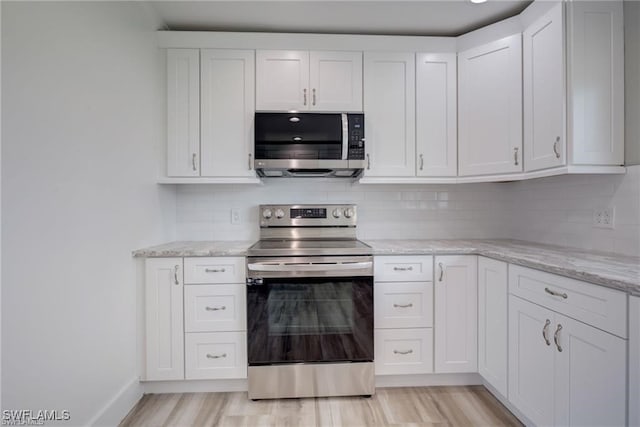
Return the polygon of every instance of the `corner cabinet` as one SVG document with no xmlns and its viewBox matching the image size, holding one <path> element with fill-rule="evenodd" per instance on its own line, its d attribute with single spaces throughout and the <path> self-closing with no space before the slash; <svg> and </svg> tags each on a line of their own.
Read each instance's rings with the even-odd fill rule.
<svg viewBox="0 0 640 427">
<path fill-rule="evenodd" d="M 507 263 L 483 257 L 478 257 L 478 371 L 485 381 L 503 396 L 507 398 L 507 370 L 508 348 L 507 344 L 508 334 L 508 267 Z"/>
<path fill-rule="evenodd" d="M 146 319 L 145 323 L 146 339 L 146 380 L 169 380 L 184 379 L 184 360 L 183 297 L 183 267 L 182 258 L 150 258 L 145 261 L 145 307 Z"/>
<path fill-rule="evenodd" d="M 366 164 L 365 177 L 411 177 L 415 176 L 415 68 L 415 53 L 379 52 L 364 52 L 364 104 L 366 139 Z"/>
<path fill-rule="evenodd" d="M 282 111 L 297 110 L 355 112 L 362 112 L 362 52 L 336 51 L 300 51 L 278 50 L 257 50 L 256 109 L 260 111 Z"/>
<path fill-rule="evenodd" d="M 458 130 L 459 176 L 513 173 L 522 171 L 522 45 L 520 34 L 516 34 L 458 53 Z"/>
<path fill-rule="evenodd" d="M 168 107 L 168 130 L 167 173 L 168 177 L 201 177 L 218 178 L 223 182 L 228 178 L 236 181 L 258 182 L 253 171 L 253 135 L 255 63 L 253 50 L 209 49 L 167 49 Z"/>
<path fill-rule="evenodd" d="M 478 354 L 477 339 L 477 257 L 472 255 L 463 256 L 435 256 L 435 302 L 434 306 L 435 316 L 434 328 L 435 368 L 435 373 L 451 373 L 478 372 L 477 358 Z"/>
</svg>

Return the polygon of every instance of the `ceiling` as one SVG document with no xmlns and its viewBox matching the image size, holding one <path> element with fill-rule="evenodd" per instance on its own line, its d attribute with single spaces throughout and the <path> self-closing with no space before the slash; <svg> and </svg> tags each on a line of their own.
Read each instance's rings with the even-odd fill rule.
<svg viewBox="0 0 640 427">
<path fill-rule="evenodd" d="M 166 24 L 166 29 L 186 31 L 231 31 L 324 33 L 439 36 L 456 36 L 517 14 L 530 4 L 532 0 L 491 0 L 483 4 L 472 4 L 468 0 L 412 1 L 356 1 L 348 0 L 246 1 L 242 0 L 228 1 L 150 1 L 152 5 Z"/>
</svg>

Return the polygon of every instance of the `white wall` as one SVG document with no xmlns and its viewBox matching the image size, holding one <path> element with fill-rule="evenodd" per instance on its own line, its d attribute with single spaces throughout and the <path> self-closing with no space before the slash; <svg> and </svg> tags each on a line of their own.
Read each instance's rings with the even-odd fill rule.
<svg viewBox="0 0 640 427">
<path fill-rule="evenodd" d="M 510 184 L 510 210 L 507 214 L 510 225 L 512 238 L 632 255 L 640 256 L 640 165 L 628 167 L 626 175 L 580 175 L 551 177 Z M 592 227 L 593 210 L 605 207 L 615 207 L 615 229 L 601 229 Z"/>
<path fill-rule="evenodd" d="M 173 239 L 175 199 L 173 190 L 155 184 L 164 143 L 165 97 L 162 54 L 156 47 L 154 32 L 160 25 L 143 3 L 99 2 L 2 2 L 2 278 L 2 396 L 4 409 L 45 409 L 70 410 L 70 426 L 91 423 L 112 400 L 124 404 L 117 394 L 135 399 L 138 393 L 136 361 L 136 298 L 134 263 L 130 254 L 135 248 Z M 117 423 L 109 412 L 97 421 Z"/>
<path fill-rule="evenodd" d="M 262 186 L 179 186 L 177 193 L 177 239 L 257 240 L 258 236 L 258 205 L 272 203 L 357 203 L 359 211 L 358 236 L 362 239 L 397 238 L 455 238 L 508 237 L 500 215 L 508 198 L 505 184 L 431 185 L 366 185 L 352 184 L 348 181 L 327 181 L 308 179 L 270 179 Z M 233 207 L 240 210 L 242 223 L 235 225 L 230 224 L 230 211 Z"/>
</svg>

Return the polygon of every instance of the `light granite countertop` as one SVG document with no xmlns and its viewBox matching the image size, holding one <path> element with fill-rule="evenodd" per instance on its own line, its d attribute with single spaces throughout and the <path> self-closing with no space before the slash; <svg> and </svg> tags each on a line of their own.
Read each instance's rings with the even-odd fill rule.
<svg viewBox="0 0 640 427">
<path fill-rule="evenodd" d="M 580 280 L 616 289 L 640 296 L 640 257 L 634 257 L 524 241 L 480 239 L 453 239 L 449 240 L 370 240 L 364 242 L 372 246 L 374 255 L 398 255 L 421 254 L 430 255 L 475 254 Z M 133 251 L 133 256 L 138 257 L 224 256 L 244 256 L 253 242 L 243 241 L 179 241 Z"/>
</svg>

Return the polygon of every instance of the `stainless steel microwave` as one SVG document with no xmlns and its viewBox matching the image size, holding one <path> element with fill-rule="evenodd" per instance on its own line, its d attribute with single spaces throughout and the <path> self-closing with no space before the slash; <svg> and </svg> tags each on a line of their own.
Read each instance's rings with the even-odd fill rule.
<svg viewBox="0 0 640 427">
<path fill-rule="evenodd" d="M 339 177 L 354 178 L 360 175 L 365 166 L 365 151 L 364 114 L 360 113 L 262 113 L 255 113 L 255 169 L 260 176 L 267 177 Z"/>
</svg>

